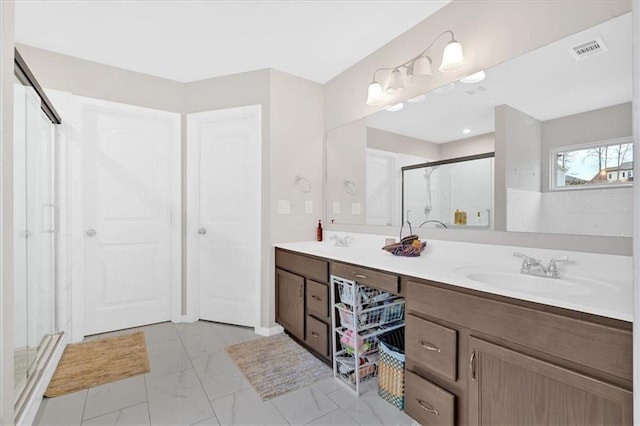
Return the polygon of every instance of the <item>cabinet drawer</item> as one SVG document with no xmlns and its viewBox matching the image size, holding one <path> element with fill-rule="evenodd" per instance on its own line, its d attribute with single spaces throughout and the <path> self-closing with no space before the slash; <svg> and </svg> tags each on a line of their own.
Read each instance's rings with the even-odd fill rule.
<svg viewBox="0 0 640 426">
<path fill-rule="evenodd" d="M 328 262 L 321 260 L 276 249 L 275 256 L 275 260 L 276 266 L 321 282 L 328 282 Z"/>
<path fill-rule="evenodd" d="M 405 351 L 407 359 L 419 364 L 453 381 L 457 380 L 457 331 L 416 317 L 411 315 L 406 315 L 405 340 Z"/>
<path fill-rule="evenodd" d="M 405 385 L 405 409 L 406 413 L 423 425 L 438 426 L 454 426 L 455 399 L 454 395 L 424 379 L 406 370 Z"/>
<path fill-rule="evenodd" d="M 365 285 L 372 287 L 395 294 L 399 294 L 399 279 L 397 275 L 376 271 L 366 268 L 334 262 L 332 268 L 332 274 L 346 279 L 353 280 Z"/>
<path fill-rule="evenodd" d="M 329 357 L 328 330 L 328 325 L 310 316 L 306 316 L 306 338 L 305 342 L 314 350 L 325 357 Z"/>
<path fill-rule="evenodd" d="M 328 318 L 329 314 L 329 288 L 326 284 L 322 284 L 308 279 L 307 283 L 306 304 L 307 309 L 312 312 L 323 318 Z"/>
</svg>

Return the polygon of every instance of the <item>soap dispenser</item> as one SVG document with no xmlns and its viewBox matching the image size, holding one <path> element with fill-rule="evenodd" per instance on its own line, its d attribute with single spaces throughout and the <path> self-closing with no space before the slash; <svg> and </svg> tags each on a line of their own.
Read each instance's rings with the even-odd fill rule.
<svg viewBox="0 0 640 426">
<path fill-rule="evenodd" d="M 321 220 L 318 220 L 317 233 L 317 241 L 319 242 L 323 241 L 323 229 L 321 224 Z"/>
</svg>

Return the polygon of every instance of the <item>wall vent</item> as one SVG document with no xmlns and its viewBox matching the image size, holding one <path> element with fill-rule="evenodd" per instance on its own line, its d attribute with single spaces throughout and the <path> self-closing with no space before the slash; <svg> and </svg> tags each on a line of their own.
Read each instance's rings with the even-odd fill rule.
<svg viewBox="0 0 640 426">
<path fill-rule="evenodd" d="M 577 60 L 582 60 L 599 53 L 604 52 L 608 50 L 602 39 L 598 37 L 591 40 L 572 47 L 570 51 L 573 57 Z"/>
</svg>

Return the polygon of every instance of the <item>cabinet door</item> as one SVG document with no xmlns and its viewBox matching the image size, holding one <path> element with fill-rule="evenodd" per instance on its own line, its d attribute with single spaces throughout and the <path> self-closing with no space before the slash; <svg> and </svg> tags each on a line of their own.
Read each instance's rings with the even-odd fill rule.
<svg viewBox="0 0 640 426">
<path fill-rule="evenodd" d="M 276 268 L 276 321 L 294 336 L 301 340 L 304 340 L 304 278 L 299 276 Z"/>
<path fill-rule="evenodd" d="M 631 392 L 544 361 L 471 337 L 469 348 L 470 356 L 469 371 L 470 376 L 469 394 L 470 424 L 475 425 L 507 426 L 516 425 L 632 425 L 632 397 Z"/>
</svg>

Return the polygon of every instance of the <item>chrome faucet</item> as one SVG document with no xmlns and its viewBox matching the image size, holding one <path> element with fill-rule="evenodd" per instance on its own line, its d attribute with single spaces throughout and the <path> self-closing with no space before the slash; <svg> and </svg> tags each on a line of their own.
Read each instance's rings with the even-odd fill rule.
<svg viewBox="0 0 640 426">
<path fill-rule="evenodd" d="M 340 247 L 349 247 L 349 245 L 352 239 L 352 237 L 347 235 L 343 238 L 338 237 L 336 234 L 334 234 L 330 236 L 330 240 L 335 240 L 335 246 Z"/>
<path fill-rule="evenodd" d="M 424 224 L 431 223 L 435 223 L 440 225 L 444 228 L 446 229 L 448 228 L 446 224 L 438 220 L 432 219 L 428 220 L 427 220 L 421 223 L 418 227 L 422 227 Z"/>
<path fill-rule="evenodd" d="M 521 267 L 520 272 L 524 274 L 553 278 L 559 278 L 560 276 L 557 265 L 557 262 L 567 261 L 568 257 L 564 256 L 551 259 L 547 267 L 544 266 L 540 260 L 528 256 L 520 253 L 513 253 L 514 256 L 523 258 L 523 261 Z"/>
</svg>

